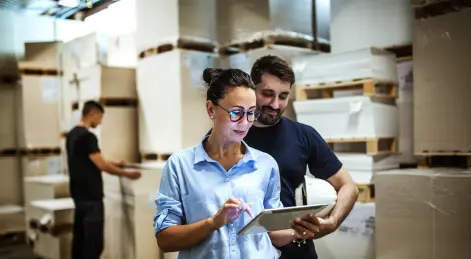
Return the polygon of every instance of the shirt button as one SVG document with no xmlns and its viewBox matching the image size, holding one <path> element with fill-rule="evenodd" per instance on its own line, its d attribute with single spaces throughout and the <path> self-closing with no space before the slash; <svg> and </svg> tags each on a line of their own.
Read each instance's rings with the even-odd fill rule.
<svg viewBox="0 0 471 259">
<path fill-rule="evenodd" d="M 231 180 L 228 178 L 226 178 L 226 182 L 229 182 Z"/>
<path fill-rule="evenodd" d="M 233 224 L 230 224 L 230 227 L 233 227 Z"/>
</svg>

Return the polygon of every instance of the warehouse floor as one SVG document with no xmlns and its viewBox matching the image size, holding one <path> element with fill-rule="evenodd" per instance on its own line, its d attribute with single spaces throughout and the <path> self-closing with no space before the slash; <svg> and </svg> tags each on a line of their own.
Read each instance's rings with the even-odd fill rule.
<svg viewBox="0 0 471 259">
<path fill-rule="evenodd" d="M 5 259 L 35 259 L 38 258 L 34 256 L 32 248 L 23 240 L 25 240 L 24 236 L 20 235 L 7 235 L 3 236 L 0 236 L 0 258 Z"/>
</svg>

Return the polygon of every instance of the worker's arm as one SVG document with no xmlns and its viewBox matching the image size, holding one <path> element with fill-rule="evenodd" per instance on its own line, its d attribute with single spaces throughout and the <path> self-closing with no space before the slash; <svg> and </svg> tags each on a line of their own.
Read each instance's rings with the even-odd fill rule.
<svg viewBox="0 0 471 259">
<path fill-rule="evenodd" d="M 318 218 L 314 215 L 303 220 L 298 218 L 295 222 L 297 231 L 306 230 L 309 234 L 313 234 L 315 238 L 320 238 L 335 231 L 349 214 L 353 207 L 358 197 L 358 190 L 356 185 L 347 171 L 343 169 L 342 164 L 338 159 L 334 153 L 320 135 L 314 129 L 310 135 L 309 142 L 310 148 L 309 167 L 310 171 L 316 178 L 325 179 L 334 187 L 337 192 L 337 202 L 331 213 L 327 219 Z"/>
<path fill-rule="evenodd" d="M 92 161 L 100 170 L 108 173 L 113 175 L 122 176 L 126 176 L 126 178 L 129 174 L 129 172 L 124 170 L 110 162 L 106 161 L 102 155 L 101 152 L 94 152 L 96 153 L 89 154 L 89 157 Z"/>
<path fill-rule="evenodd" d="M 122 169 L 105 160 L 98 145 L 98 141 L 96 137 L 93 133 L 88 133 L 79 141 L 83 141 L 85 151 L 88 155 L 91 160 L 100 170 L 108 173 L 113 175 L 122 176 L 129 176 L 129 172 Z"/>
</svg>

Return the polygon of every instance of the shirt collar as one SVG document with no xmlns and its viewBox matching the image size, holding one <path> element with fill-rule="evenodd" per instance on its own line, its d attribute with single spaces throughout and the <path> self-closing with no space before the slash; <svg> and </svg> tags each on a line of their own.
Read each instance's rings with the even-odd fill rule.
<svg viewBox="0 0 471 259">
<path fill-rule="evenodd" d="M 203 140 L 196 146 L 195 151 L 194 164 L 196 164 L 203 161 L 212 162 L 216 162 L 214 159 L 210 158 L 203 146 L 204 141 L 210 136 L 208 135 L 203 138 Z M 242 159 L 238 164 L 247 163 L 251 163 L 254 165 L 257 163 L 254 150 L 250 147 L 242 140 L 242 142 L 246 149 L 246 153 Z"/>
</svg>

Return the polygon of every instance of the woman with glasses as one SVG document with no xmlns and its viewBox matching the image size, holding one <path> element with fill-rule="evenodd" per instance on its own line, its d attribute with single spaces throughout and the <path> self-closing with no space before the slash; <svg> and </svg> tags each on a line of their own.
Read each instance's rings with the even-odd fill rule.
<svg viewBox="0 0 471 259">
<path fill-rule="evenodd" d="M 249 147 L 242 140 L 260 113 L 256 108 L 255 87 L 249 75 L 239 69 L 230 69 L 224 70 L 207 68 L 202 75 L 208 85 L 206 106 L 209 117 L 213 122 L 213 129 L 210 135 L 205 137 L 199 145 L 177 152 L 170 157 L 164 168 L 161 183 L 156 202 L 158 212 L 154 218 L 155 232 L 160 249 L 166 252 L 179 251 L 179 258 L 199 258 L 203 259 L 220 258 L 278 258 L 279 254 L 273 245 L 282 246 L 306 235 L 292 231 L 278 231 L 269 233 L 237 236 L 238 231 L 248 223 L 252 217 L 266 209 L 283 207 L 280 201 L 280 182 L 278 166 L 273 158 L 267 154 Z"/>
</svg>

